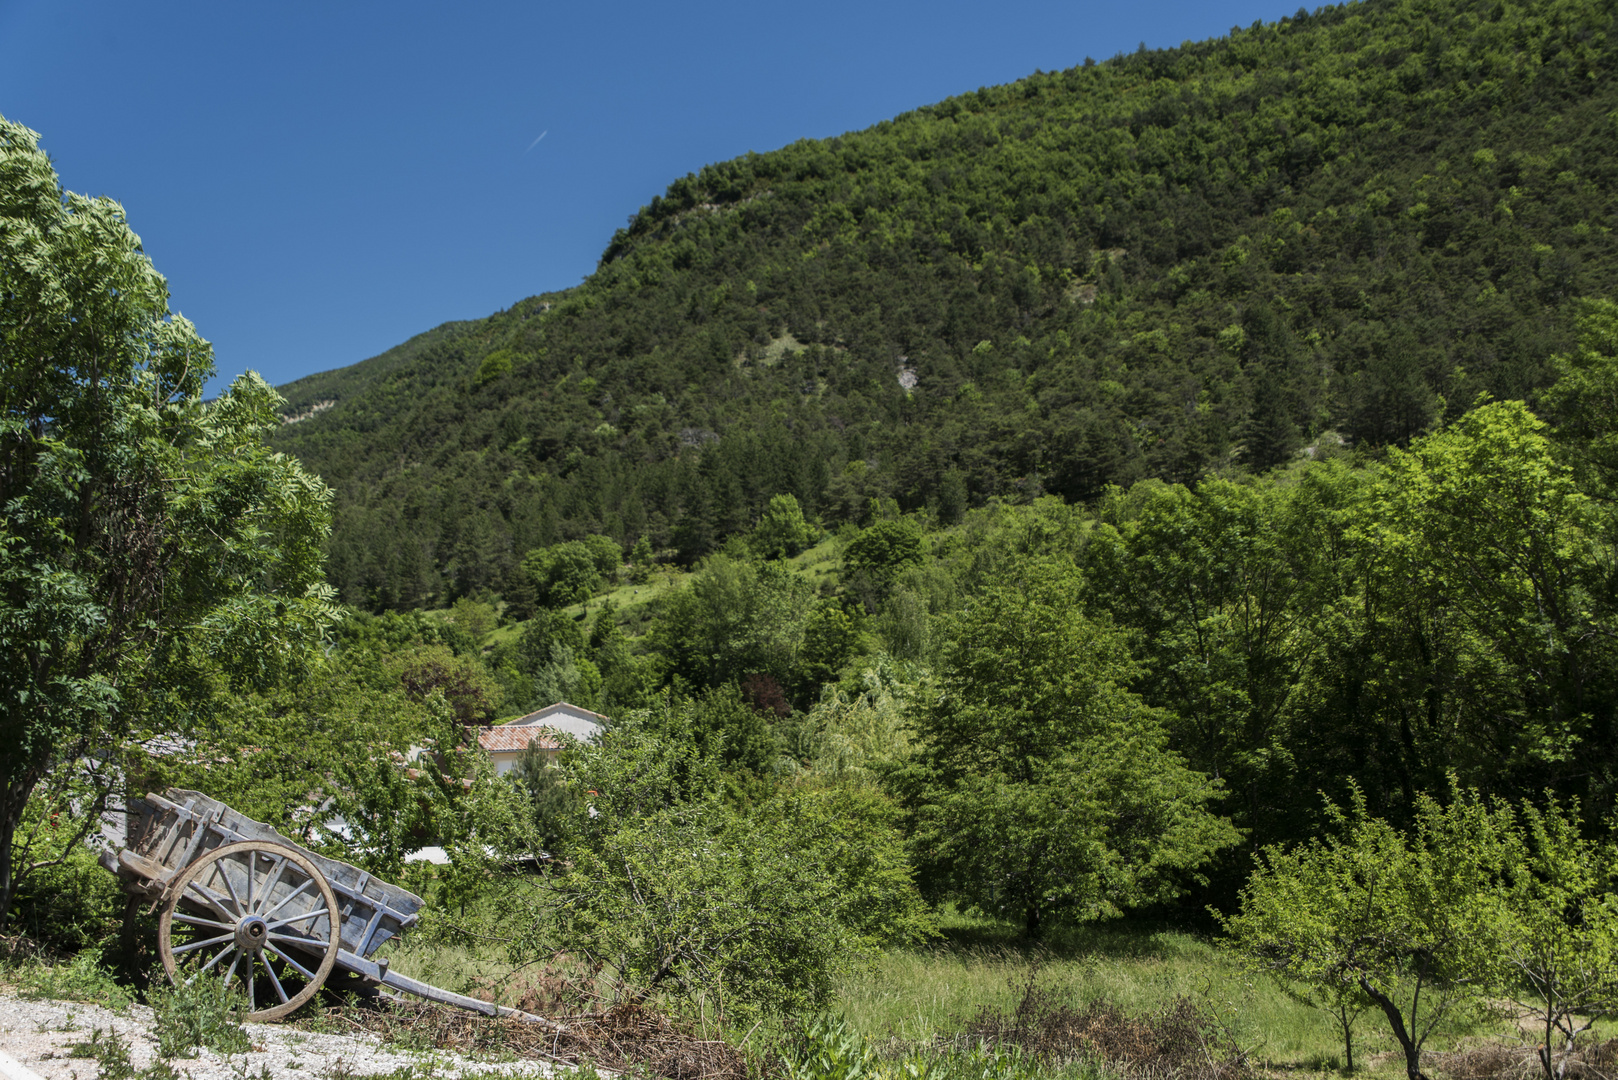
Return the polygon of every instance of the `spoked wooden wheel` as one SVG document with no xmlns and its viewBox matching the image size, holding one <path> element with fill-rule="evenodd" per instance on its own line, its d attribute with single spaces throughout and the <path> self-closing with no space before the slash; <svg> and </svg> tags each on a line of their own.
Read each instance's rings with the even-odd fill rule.
<svg viewBox="0 0 1618 1080">
<path fill-rule="evenodd" d="M 176 984 L 201 978 L 219 980 L 224 989 L 240 985 L 250 1008 L 247 1019 L 258 1021 L 278 1020 L 314 997 L 334 965 L 340 945 L 340 915 L 334 893 L 319 869 L 302 853 L 275 843 L 249 841 L 224 845 L 202 855 L 177 876 L 170 887 L 159 923 L 159 950 L 169 978 Z"/>
</svg>

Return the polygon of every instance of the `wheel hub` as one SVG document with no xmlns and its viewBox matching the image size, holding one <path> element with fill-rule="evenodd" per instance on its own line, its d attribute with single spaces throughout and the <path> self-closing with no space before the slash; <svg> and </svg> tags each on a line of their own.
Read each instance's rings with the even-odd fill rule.
<svg viewBox="0 0 1618 1080">
<path fill-rule="evenodd" d="M 268 926 L 265 919 L 254 914 L 243 919 L 236 925 L 235 938 L 237 946 L 243 950 L 258 951 L 263 949 L 268 937 Z"/>
</svg>

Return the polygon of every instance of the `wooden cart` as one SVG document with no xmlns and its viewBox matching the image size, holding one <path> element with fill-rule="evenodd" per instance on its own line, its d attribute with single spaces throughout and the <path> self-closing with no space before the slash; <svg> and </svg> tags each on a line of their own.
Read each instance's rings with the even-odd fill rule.
<svg viewBox="0 0 1618 1080">
<path fill-rule="evenodd" d="M 415 924 L 423 899 L 349 864 L 310 852 L 266 826 L 201 793 L 177 788 L 130 801 L 128 848 L 103 850 L 100 863 L 121 878 L 130 892 L 159 906 L 159 952 L 171 981 L 211 978 L 243 988 L 250 1008 L 247 1019 L 265 1021 L 282 1018 L 312 998 L 335 967 L 352 972 L 379 986 L 491 1015 L 512 1016 L 548 1024 L 544 1018 L 444 990 L 389 970 L 388 959 L 371 960 L 376 948 Z"/>
</svg>

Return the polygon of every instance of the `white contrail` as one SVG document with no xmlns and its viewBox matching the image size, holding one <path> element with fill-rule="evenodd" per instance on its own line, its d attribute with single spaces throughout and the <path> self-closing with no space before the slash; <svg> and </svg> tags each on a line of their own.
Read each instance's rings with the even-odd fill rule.
<svg viewBox="0 0 1618 1080">
<path fill-rule="evenodd" d="M 548 128 L 544 131 L 542 131 L 541 135 L 536 138 L 524 152 L 525 154 L 533 149 L 548 133 Z"/>
</svg>

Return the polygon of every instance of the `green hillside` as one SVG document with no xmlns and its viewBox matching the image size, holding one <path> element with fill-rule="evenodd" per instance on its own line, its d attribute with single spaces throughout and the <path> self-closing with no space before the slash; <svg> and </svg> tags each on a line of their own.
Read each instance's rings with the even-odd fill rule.
<svg viewBox="0 0 1618 1080">
<path fill-rule="evenodd" d="M 283 386 L 291 423 L 274 440 L 326 476 L 340 499 L 329 572 L 347 602 L 375 608 L 430 605 L 511 588 L 526 550 L 596 532 L 696 559 L 754 521 L 771 494 L 789 492 L 826 524 L 867 520 L 874 499 L 933 509 L 945 523 L 992 498 L 1093 500 L 1110 484 L 1268 469 L 1321 439 L 1369 448 L 1402 443 L 1471 407 L 1480 394 L 1530 398 L 1549 381 L 1547 358 L 1571 345 L 1577 297 L 1617 294 L 1618 12 L 1592 0 L 1367 0 L 1235 31 L 1226 39 L 1113 58 L 962 95 L 859 132 L 720 163 L 675 181 L 609 240 L 597 272 L 575 290 L 526 300 L 483 320 L 446 325 L 366 363 Z"/>
</svg>

